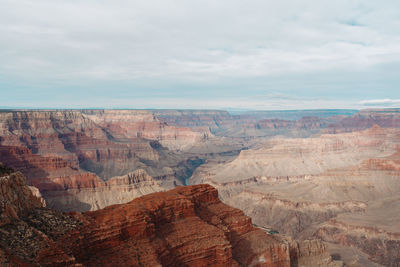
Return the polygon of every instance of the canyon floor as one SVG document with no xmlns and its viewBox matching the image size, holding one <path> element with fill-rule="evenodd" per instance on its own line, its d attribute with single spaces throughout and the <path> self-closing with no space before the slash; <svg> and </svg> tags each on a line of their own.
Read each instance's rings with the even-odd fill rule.
<svg viewBox="0 0 400 267">
<path fill-rule="evenodd" d="M 286 245 L 287 255 L 281 266 L 323 266 L 329 264 L 352 266 L 400 266 L 400 109 L 380 110 L 336 110 L 273 112 L 250 112 L 234 115 L 224 111 L 202 110 L 6 110 L 0 112 L 0 159 L 7 167 L 2 167 L 5 174 L 12 169 L 21 172 L 32 190 L 43 197 L 49 209 L 65 212 L 86 212 L 74 218 L 82 223 L 104 221 L 107 212 L 127 211 L 125 206 L 115 207 L 109 205 L 127 203 L 142 196 L 184 185 L 210 184 L 208 191 L 218 190 L 219 199 L 225 204 L 241 210 L 253 220 L 250 232 L 264 233 L 262 239 Z M 222 266 L 228 262 L 245 266 L 262 254 L 245 258 L 235 253 L 235 241 L 218 239 L 218 243 L 231 248 L 230 257 L 220 259 Z M 67 254 L 67 258 L 72 256 L 87 265 L 91 262 L 88 255 Z M 176 250 L 171 264 L 187 261 Z M 79 229 L 96 236 L 95 225 Z M 163 235 L 171 237 L 178 235 L 159 226 Z M 152 260 L 165 265 L 172 259 L 167 257 Z M 161 249 L 166 244 L 152 243 L 150 250 Z M 193 213 L 185 223 L 199 224 Z M 210 221 L 197 213 L 207 230 Z M 33 225 L 22 215 L 24 224 Z M 85 248 L 98 245 L 82 243 Z M 248 243 L 259 242 L 249 237 Z M 178 230 L 181 225 L 178 221 L 174 226 Z M 205 262 L 200 262 L 198 266 L 204 266 Z M 132 234 L 128 228 L 127 237 Z M 179 240 L 187 237 L 177 236 Z M 57 243 L 58 237 L 52 239 Z"/>
</svg>

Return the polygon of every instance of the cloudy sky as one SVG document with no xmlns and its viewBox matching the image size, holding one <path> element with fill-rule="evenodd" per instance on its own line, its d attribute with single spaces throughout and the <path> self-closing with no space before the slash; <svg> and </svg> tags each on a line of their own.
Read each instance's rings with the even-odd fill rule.
<svg viewBox="0 0 400 267">
<path fill-rule="evenodd" d="M 93 107 L 116 108 L 204 108 L 271 109 L 349 108 L 384 107 L 400 107 L 400 1 L 396 0 L 289 0 L 217 0 L 171 0 L 147 1 L 127 0 L 0 0 L 0 107 L 43 107 L 74 108 Z"/>
</svg>

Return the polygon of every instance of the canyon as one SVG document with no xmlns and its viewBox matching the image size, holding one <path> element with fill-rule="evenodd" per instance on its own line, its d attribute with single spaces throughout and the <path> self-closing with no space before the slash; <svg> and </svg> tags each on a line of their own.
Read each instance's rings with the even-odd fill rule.
<svg viewBox="0 0 400 267">
<path fill-rule="evenodd" d="M 287 241 L 267 233 L 251 224 L 251 219 L 243 214 L 240 210 L 228 206 L 219 201 L 217 190 L 208 185 L 199 185 L 176 188 L 167 192 L 153 193 L 136 199 L 125 204 L 113 205 L 101 210 L 82 213 L 64 213 L 44 207 L 43 199 L 32 192 L 25 182 L 25 177 L 19 172 L 7 172 L 0 177 L 1 199 L 3 206 L 0 215 L 0 266 L 159 266 L 290 266 L 307 263 L 311 260 L 317 266 L 342 266 L 341 261 L 334 261 L 326 251 L 326 247 L 318 240 L 309 240 L 302 243 Z"/>
<path fill-rule="evenodd" d="M 83 211 L 101 208 L 107 205 L 129 201 L 133 198 L 147 193 L 169 189 L 184 183 L 186 177 L 203 160 L 197 156 L 206 153 L 216 153 L 238 147 L 213 137 L 211 133 L 194 131 L 187 128 L 170 126 L 156 119 L 150 111 L 22 111 L 0 112 L 0 161 L 6 165 L 21 171 L 27 178 L 30 185 L 37 187 L 47 200 L 50 206 L 62 210 L 74 210 Z"/>
<path fill-rule="evenodd" d="M 288 266 L 398 266 L 400 262 L 400 228 L 398 215 L 400 210 L 400 113 L 399 109 L 278 111 L 261 111 L 234 113 L 216 110 L 4 110 L 0 111 L 0 162 L 4 163 L 0 169 L 0 173 L 12 178 L 16 186 L 24 189 L 13 198 L 22 200 L 7 207 L 2 216 L 7 233 L 31 232 L 41 237 L 34 257 L 9 252 L 17 248 L 4 243 L 0 252 L 9 261 L 44 264 L 47 258 L 63 264 L 104 265 L 107 261 L 112 266 L 119 265 L 118 260 L 129 260 L 133 266 L 144 265 L 242 266 Z M 46 216 L 61 225 L 53 231 L 39 227 L 35 220 L 42 221 Z M 75 248 L 62 247 L 66 240 L 78 244 Z M 22 176 L 26 176 L 27 186 L 22 185 Z M 23 206 L 24 201 L 33 204 L 28 208 Z M 193 243 L 205 249 L 197 251 Z M 46 246 L 53 250 L 40 250 Z M 101 239 L 101 230 L 106 233 Z"/>
<path fill-rule="evenodd" d="M 221 199 L 226 203 L 243 210 L 256 224 L 290 236 L 298 240 L 316 237 L 328 242 L 357 248 L 375 262 L 388 266 L 397 266 L 399 262 L 400 229 L 399 218 L 400 163 L 399 158 L 400 130 L 395 128 L 385 129 L 375 125 L 370 129 L 348 133 L 334 134 L 322 134 L 317 137 L 286 139 L 276 138 L 268 140 L 260 148 L 244 150 L 233 160 L 226 162 L 210 161 L 198 168 L 190 179 L 190 183 L 196 184 L 209 183 L 219 190 Z M 372 262 L 362 264 L 358 261 L 359 266 L 374 266 Z"/>
</svg>

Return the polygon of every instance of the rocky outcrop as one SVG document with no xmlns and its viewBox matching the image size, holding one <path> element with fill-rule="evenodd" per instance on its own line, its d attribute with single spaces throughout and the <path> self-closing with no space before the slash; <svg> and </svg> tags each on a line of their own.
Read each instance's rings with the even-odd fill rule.
<svg viewBox="0 0 400 267">
<path fill-rule="evenodd" d="M 233 160 L 225 162 L 209 162 L 199 167 L 195 172 L 189 182 L 194 183 L 207 183 L 217 188 L 224 203 L 243 210 L 257 225 L 276 230 L 299 240 L 319 237 L 326 241 L 346 246 L 351 246 L 366 254 L 365 258 L 386 265 L 397 261 L 398 257 L 394 252 L 398 246 L 391 237 L 381 234 L 377 245 L 380 249 L 366 249 L 363 244 L 370 243 L 368 236 L 363 243 L 361 238 L 366 237 L 368 227 L 375 227 L 380 231 L 398 234 L 400 217 L 395 214 L 400 214 L 398 196 L 400 188 L 399 171 L 399 152 L 400 135 L 398 129 L 388 129 L 374 126 L 366 131 L 336 134 L 328 134 L 306 139 L 270 139 L 261 148 L 244 150 Z M 334 231 L 325 224 L 333 219 L 338 220 L 359 229 L 355 230 L 342 229 L 336 237 Z M 347 242 L 342 240 L 356 240 Z M 387 230 L 388 225 L 393 226 Z"/>
<path fill-rule="evenodd" d="M 188 127 L 195 130 L 210 129 L 211 132 L 219 136 L 242 137 L 246 138 L 263 137 L 279 135 L 298 137 L 308 136 L 311 134 L 316 133 L 325 128 L 331 124 L 339 122 L 343 119 L 355 113 L 355 110 L 307 110 L 285 111 L 265 111 L 243 112 L 238 112 L 234 115 L 222 110 L 155 110 L 154 113 L 161 121 L 165 122 L 169 125 Z"/>
<path fill-rule="evenodd" d="M 20 207 L 24 212 L 18 213 L 9 221 L 4 221 L 0 229 L 0 263 L 4 266 L 26 265 L 63 266 L 190 266 L 290 266 L 291 260 L 296 260 L 297 254 L 290 257 L 290 245 L 274 238 L 263 231 L 252 226 L 251 219 L 238 210 L 223 204 L 218 198 L 218 192 L 210 186 L 204 185 L 181 187 L 167 192 L 150 194 L 136 199 L 126 204 L 115 205 L 93 212 L 66 214 L 45 208 L 26 191 L 27 186 L 21 179 L 20 183 L 4 183 L 4 187 L 16 193 L 15 203 L 23 203 L 30 208 Z"/>
<path fill-rule="evenodd" d="M 0 162 L 0 177 L 6 176 L 7 175 L 13 172 L 15 171 L 13 169 L 8 167 L 4 165 Z"/>
<path fill-rule="evenodd" d="M 87 222 L 78 235 L 73 237 L 76 241 L 77 246 L 73 250 L 74 254 L 78 261 L 88 265 L 117 265 L 121 264 L 155 266 L 159 265 L 166 266 L 233 266 L 238 263 L 247 266 L 255 265 L 262 266 L 290 266 L 288 247 L 276 241 L 263 232 L 252 227 L 250 218 L 246 217 L 241 211 L 229 207 L 219 201 L 217 191 L 212 187 L 205 185 L 183 187 L 163 193 L 154 193 L 134 200 L 128 204 L 111 206 L 101 210 L 84 214 Z M 93 238 L 80 238 L 88 235 Z"/>
<path fill-rule="evenodd" d="M 188 127 L 192 129 L 202 129 L 207 128 L 211 130 L 211 132 L 218 132 L 218 130 L 231 124 L 235 117 L 231 115 L 226 111 L 220 110 L 155 110 L 154 113 L 159 119 L 169 125 L 173 125 L 182 127 Z"/>
<path fill-rule="evenodd" d="M 400 233 L 392 233 L 376 227 L 370 227 L 357 225 L 353 225 L 332 219 L 317 230 L 314 236 L 329 242 L 351 247 L 356 247 L 368 255 L 370 260 L 377 262 L 385 266 L 396 267 L 400 265 Z"/>
<path fill-rule="evenodd" d="M 363 130 L 370 128 L 376 125 L 383 128 L 400 128 L 400 109 L 365 109 L 367 110 L 362 110 L 355 114 L 354 116 L 345 118 L 338 122 L 330 124 L 324 131 L 327 132 L 332 133 L 349 132 Z"/>
<path fill-rule="evenodd" d="M 151 111 L 143 110 L 89 110 L 83 112 L 86 116 L 105 129 L 114 137 L 119 139 L 140 138 L 151 140 L 155 140 L 159 142 L 163 145 L 171 149 L 186 149 L 195 145 L 196 142 L 201 142 L 203 137 L 202 133 L 195 132 L 188 128 L 170 126 L 166 123 L 159 120 Z"/>
<path fill-rule="evenodd" d="M 151 177 L 144 170 L 140 169 L 126 175 L 114 177 L 99 186 L 75 188 L 71 188 L 67 190 L 47 191 L 43 193 L 49 207 L 64 211 L 80 211 L 80 212 L 100 209 L 110 205 L 124 203 L 128 202 L 137 197 L 155 192 L 164 191 L 168 188 L 172 188 L 172 186 L 162 186 L 162 180 Z"/>
<path fill-rule="evenodd" d="M 0 226 L 7 224 L 14 220 L 19 218 L 19 214 L 20 215 L 30 210 L 35 208 L 42 207 L 44 203 L 43 199 L 37 193 L 37 191 L 33 193 L 30 187 L 26 185 L 26 181 L 24 176 L 21 173 L 17 172 L 0 177 Z"/>
<path fill-rule="evenodd" d="M 80 211 L 97 209 L 109 204 L 124 203 L 144 194 L 167 189 L 183 183 L 186 177 L 196 166 L 187 166 L 186 162 L 197 157 L 176 152 L 176 149 L 189 149 L 194 146 L 204 145 L 206 140 L 203 134 L 193 131 L 188 128 L 170 126 L 158 120 L 151 111 L 127 110 L 43 110 L 39 111 L 4 111 L 0 113 L 0 161 L 24 174 L 27 178 L 28 184 L 37 187 L 48 201 L 49 206 L 63 210 L 71 210 L 76 209 Z M 155 179 L 151 182 L 135 180 L 131 182 L 119 178 L 110 179 L 128 175 L 138 170 L 143 170 Z"/>
<path fill-rule="evenodd" d="M 339 260 L 333 260 L 330 254 L 327 249 L 327 246 L 319 239 L 314 239 L 310 240 L 306 240 L 298 242 L 296 241 L 290 241 L 289 244 L 290 248 L 291 266 L 293 267 L 302 266 L 335 267 L 339 267 L 343 266 L 343 262 Z"/>
<path fill-rule="evenodd" d="M 306 201 L 297 201 L 285 199 L 283 197 L 270 195 L 258 192 L 255 190 L 246 190 L 234 195 L 234 197 L 228 197 L 231 191 L 221 188 L 220 194 L 225 203 L 246 211 L 246 215 L 250 216 L 257 225 L 267 226 L 278 231 L 294 238 L 301 238 L 305 234 L 301 235 L 303 231 L 306 231 L 313 225 L 324 222 L 342 213 L 351 212 L 360 212 L 364 211 L 367 205 L 361 202 L 353 201 L 319 203 L 315 203 Z M 309 239 L 312 236 L 304 236 Z"/>
</svg>

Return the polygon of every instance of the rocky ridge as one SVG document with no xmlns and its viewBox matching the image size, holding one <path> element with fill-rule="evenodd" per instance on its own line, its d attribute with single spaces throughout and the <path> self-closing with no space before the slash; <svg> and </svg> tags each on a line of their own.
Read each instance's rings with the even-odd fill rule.
<svg viewBox="0 0 400 267">
<path fill-rule="evenodd" d="M 11 193 L 2 197 L 12 200 L 13 206 L 19 211 L 12 214 L 6 210 L 1 211 L 2 224 L 0 228 L 0 265 L 5 266 L 118 266 L 122 265 L 127 266 L 302 266 L 297 264 L 309 256 L 320 258 L 322 264 L 314 266 L 339 266 L 340 262 L 335 262 L 325 255 L 325 247 L 316 241 L 308 241 L 303 244 L 285 241 L 276 236 L 272 236 L 259 229 L 252 226 L 250 218 L 244 215 L 242 211 L 223 204 L 218 198 L 218 192 L 209 185 L 200 185 L 177 188 L 168 192 L 154 193 L 136 199 L 126 204 L 114 205 L 97 211 L 82 213 L 64 213 L 45 208 L 40 200 L 34 196 L 23 181 L 23 176 L 18 172 L 1 179 L 2 188 Z M 11 178 L 12 183 L 4 182 Z"/>
<path fill-rule="evenodd" d="M 185 178 L 197 165 L 191 162 L 202 162 L 197 156 L 176 150 L 189 150 L 196 147 L 207 149 L 207 141 L 210 135 L 193 131 L 188 128 L 169 126 L 157 119 L 151 111 L 127 110 L 44 110 L 40 111 L 0 111 L 0 160 L 9 166 L 23 173 L 27 178 L 29 184 L 38 188 L 50 206 L 62 210 L 76 210 L 81 211 L 97 209 L 109 204 L 125 202 L 144 194 L 168 189 L 184 183 Z M 111 178 L 125 176 L 140 170 L 146 171 L 147 181 L 134 184 L 125 179 Z M 119 197 L 113 197 L 121 190 Z M 117 185 L 113 180 L 119 180 Z M 128 182 L 123 187 L 122 182 Z"/>
<path fill-rule="evenodd" d="M 400 188 L 399 171 L 399 149 L 400 137 L 398 129 L 386 129 L 376 126 L 367 130 L 358 132 L 326 135 L 305 139 L 271 139 L 260 148 L 242 151 L 236 159 L 226 162 L 209 162 L 197 169 L 190 180 L 191 183 L 209 183 L 219 190 L 221 199 L 228 204 L 245 211 L 257 225 L 276 230 L 299 240 L 315 237 L 334 243 L 354 247 L 369 255 L 370 260 L 386 265 L 397 264 L 399 257 L 395 252 L 398 246 L 396 236 L 399 231 L 397 201 Z M 369 227 L 375 227 L 380 234 L 378 243 L 375 236 L 367 234 Z M 335 220 L 352 227 L 340 227 L 330 224 Z M 377 245 L 380 249 L 370 249 Z M 392 225 L 391 229 L 386 229 L 388 225 Z M 383 234 L 390 231 L 391 235 Z"/>
</svg>

